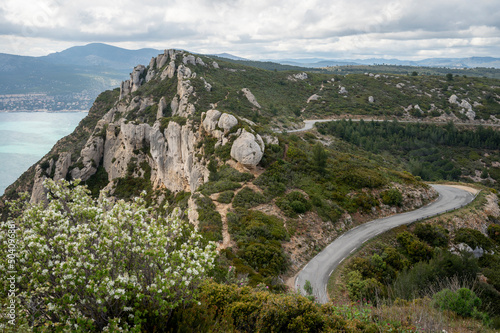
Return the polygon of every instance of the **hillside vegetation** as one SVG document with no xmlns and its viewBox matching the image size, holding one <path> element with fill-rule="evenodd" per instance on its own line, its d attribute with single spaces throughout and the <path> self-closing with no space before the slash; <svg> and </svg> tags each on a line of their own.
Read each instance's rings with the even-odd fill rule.
<svg viewBox="0 0 500 333">
<path fill-rule="evenodd" d="M 482 78 L 354 74 L 347 76 L 289 71 L 270 71 L 168 49 L 145 66 L 137 66 L 119 89 L 100 94 L 88 115 L 71 135 L 60 140 L 44 158 L 7 189 L 4 199 L 30 201 L 24 210 L 10 210 L 12 220 L 20 226 L 19 244 L 29 252 L 33 245 L 27 235 L 40 235 L 39 247 L 44 248 L 44 237 L 53 233 L 57 242 L 51 245 L 52 257 L 33 257 L 34 266 L 56 270 L 32 277 L 33 288 L 26 279 L 20 309 L 27 319 L 18 323 L 36 328 L 69 322 L 80 326 L 81 331 L 120 327 L 126 330 L 187 331 L 191 330 L 316 332 L 323 331 L 420 331 L 418 322 L 381 318 L 376 309 L 331 304 L 320 306 L 293 291 L 293 276 L 329 242 L 351 228 L 369 220 L 414 209 L 434 200 L 436 194 L 423 180 L 457 180 L 482 181 L 490 187 L 498 186 L 498 132 L 475 125 L 495 125 L 500 112 L 497 80 Z M 213 262 L 204 254 L 205 264 L 181 267 L 194 276 L 192 284 L 172 273 L 170 264 L 158 259 L 168 257 L 167 240 L 159 240 L 166 253 L 153 252 L 151 237 L 159 237 L 156 218 L 174 234 L 179 226 L 197 249 L 215 243 L 219 253 Z M 127 258 L 125 267 L 92 271 L 72 254 L 76 248 L 91 252 L 97 245 L 104 256 L 107 248 Z M 287 133 L 286 128 L 297 127 L 301 119 L 356 116 L 435 121 L 442 125 L 393 122 L 342 121 L 326 123 L 309 132 Z M 60 289 L 57 284 L 69 278 L 49 264 L 56 259 L 64 270 L 71 268 L 79 278 L 78 286 Z M 433 259 L 438 254 L 420 241 L 418 256 L 401 269 Z M 91 278 L 106 305 L 88 304 L 87 280 Z M 69 229 L 81 232 L 69 249 L 58 234 Z M 53 220 L 55 230 L 46 231 L 41 224 L 26 224 L 26 219 Z M 107 237 L 103 242 L 91 232 L 101 217 L 107 223 L 98 231 Z M 131 233 L 120 237 L 107 236 L 117 223 Z M 124 251 L 137 231 L 147 240 Z M 103 282 L 121 283 L 107 299 Z M 496 222 L 494 214 L 478 222 L 478 230 Z M 188 265 L 201 256 L 194 250 L 184 255 Z M 149 269 L 135 259 L 136 254 L 153 261 Z M 69 188 L 86 184 L 88 191 L 77 187 L 78 197 L 71 198 Z M 55 182 L 62 178 L 70 181 L 61 190 Z M 453 125 L 453 119 L 472 126 L 467 129 Z M 171 284 L 161 280 L 162 273 L 171 276 Z M 135 284 L 132 274 L 145 277 Z M 203 237 L 196 236 L 188 237 L 193 228 Z M 188 245 L 176 244 L 182 254 Z M 9 209 L 4 205 L 3 216 L 7 220 Z M 177 206 L 187 213 L 175 214 Z M 62 303 L 52 303 L 51 299 L 60 298 Z M 5 292 L 0 299 L 7 301 L 9 297 Z M 133 296 L 138 289 L 144 297 Z M 410 234 L 409 243 L 418 240 Z M 41 214 L 44 204 L 50 208 Z M 381 279 L 378 284 L 393 282 Z M 18 196 L 28 190 L 29 196 Z"/>
</svg>

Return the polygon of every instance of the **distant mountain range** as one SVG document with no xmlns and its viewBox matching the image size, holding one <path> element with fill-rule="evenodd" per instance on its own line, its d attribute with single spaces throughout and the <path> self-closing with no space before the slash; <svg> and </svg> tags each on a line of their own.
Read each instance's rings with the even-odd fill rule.
<svg viewBox="0 0 500 333">
<path fill-rule="evenodd" d="M 26 111 L 38 109 L 59 110 L 88 109 L 94 100 L 101 91 L 118 87 L 121 81 L 126 80 L 133 67 L 139 64 L 147 65 L 152 57 L 163 51 L 149 48 L 130 50 L 100 43 L 94 43 L 83 46 L 76 46 L 62 51 L 39 57 L 20 56 L 0 53 L 0 111 Z M 500 68 L 500 58 L 484 57 L 456 58 L 434 58 L 417 61 L 410 61 L 394 59 L 342 59 L 338 60 L 318 58 L 300 59 L 284 59 L 264 61 L 254 61 L 227 53 L 213 55 L 239 62 L 243 61 L 247 65 L 268 69 L 287 70 L 301 70 L 331 66 L 367 65 L 382 64 L 392 65 L 461 68 L 486 67 Z M 2 98 L 3 95 L 16 94 L 34 94 L 44 94 L 43 102 L 31 100 L 38 97 L 31 96 L 29 100 L 21 96 L 16 99 Z"/>
<path fill-rule="evenodd" d="M 475 68 L 479 67 L 494 68 L 500 68 L 500 58 L 486 57 L 470 57 L 468 58 L 432 58 L 416 61 L 393 59 L 374 58 L 366 59 L 340 59 L 342 60 L 313 58 L 314 59 L 283 59 L 265 60 L 268 61 L 272 61 L 287 65 L 317 68 L 331 66 L 366 65 L 379 65 L 383 64 L 388 65 L 413 66 L 420 67 L 435 67 L 458 68 Z"/>
</svg>

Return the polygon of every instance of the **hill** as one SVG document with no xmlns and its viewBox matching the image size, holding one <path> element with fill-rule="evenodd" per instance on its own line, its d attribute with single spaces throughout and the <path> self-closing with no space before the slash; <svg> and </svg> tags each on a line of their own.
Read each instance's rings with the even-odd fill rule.
<svg viewBox="0 0 500 333">
<path fill-rule="evenodd" d="M 105 90 L 117 87 L 129 74 L 131 69 L 135 64 L 146 62 L 159 51 L 151 49 L 128 50 L 104 44 L 95 43 L 84 46 L 73 47 L 60 52 L 41 57 L 32 57 L 0 54 L 0 111 L 35 111 L 40 108 L 54 111 L 61 110 L 65 111 L 88 110 L 99 93 Z M 16 95 L 14 98 L 5 95 Z M 39 95 L 33 97 L 34 93 Z"/>
<path fill-rule="evenodd" d="M 171 212 L 176 206 L 188 212 L 183 216 L 203 235 L 204 241 L 217 241 L 219 256 L 212 277 L 217 283 L 202 287 L 203 303 L 179 306 L 173 315 L 171 309 L 160 314 L 136 313 L 177 327 L 204 323 L 209 326 L 221 320 L 234 330 L 248 331 L 265 330 L 262 325 L 282 327 L 279 320 L 265 318 L 278 308 L 270 307 L 275 302 L 289 303 L 283 316 L 289 318 L 289 310 L 300 324 L 287 323 L 290 331 L 303 331 L 304 327 L 338 328 L 342 330 L 356 324 L 368 331 L 377 330 L 388 323 L 371 317 L 347 322 L 338 321 L 343 312 L 332 304 L 320 309 L 305 298 L 284 293 L 293 283 L 294 274 L 332 240 L 351 228 L 370 220 L 420 207 L 435 198 L 436 194 L 423 180 L 456 180 L 480 182 L 499 188 L 498 132 L 492 130 L 500 117 L 498 81 L 487 78 L 358 74 L 347 75 L 266 70 L 178 50 L 165 50 L 146 65 L 137 65 L 119 88 L 101 93 L 74 133 L 60 140 L 51 151 L 7 189 L 3 200 L 18 198 L 21 191 L 28 191 L 31 204 L 43 204 L 53 195 L 44 186 L 45 180 L 81 180 L 96 200 L 105 191 L 119 206 L 142 194 L 154 213 Z M 287 129 L 298 127 L 301 120 L 312 118 L 372 118 L 386 122 L 342 121 L 323 124 L 312 132 L 287 133 Z M 244 323 L 239 320 L 238 303 L 258 319 Z M 499 215 L 493 212 L 491 221 L 486 214 L 477 221 L 477 228 L 483 230 Z M 260 296 L 269 302 L 269 312 L 257 310 L 255 305 Z M 493 205 L 499 202 L 494 189 L 485 188 Z M 416 323 L 401 322 L 396 325 L 408 330 Z M 309 313 L 312 319 L 301 322 L 301 313 Z M 206 317 L 194 321 L 190 318 L 199 314 Z M 235 284 L 249 285 L 240 289 Z"/>
</svg>

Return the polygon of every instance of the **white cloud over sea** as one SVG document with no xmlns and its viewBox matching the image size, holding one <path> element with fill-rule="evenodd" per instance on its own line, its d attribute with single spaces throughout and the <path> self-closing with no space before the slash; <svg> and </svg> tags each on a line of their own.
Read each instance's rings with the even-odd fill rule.
<svg viewBox="0 0 500 333">
<path fill-rule="evenodd" d="M 350 58 L 378 57 L 408 59 L 419 59 L 430 57 L 498 56 L 500 52 L 500 3 L 496 0 L 422 0 L 418 1 L 354 0 L 171 0 L 164 1 L 96 0 L 77 1 L 49 0 L 3 0 L 0 4 L 0 52 L 36 56 L 62 50 L 71 46 L 99 42 L 132 49 L 150 47 L 159 49 L 180 48 L 199 53 L 219 53 L 226 52 L 248 58 L 305 58 L 309 57 Z"/>
</svg>

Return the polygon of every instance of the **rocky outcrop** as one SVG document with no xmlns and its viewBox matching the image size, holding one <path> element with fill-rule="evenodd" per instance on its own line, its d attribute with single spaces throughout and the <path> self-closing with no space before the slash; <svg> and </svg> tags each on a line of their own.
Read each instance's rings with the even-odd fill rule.
<svg viewBox="0 0 500 333">
<path fill-rule="evenodd" d="M 458 98 L 454 93 L 448 100 L 450 104 L 454 104 L 458 105 L 461 109 L 460 108 L 460 113 L 465 114 L 470 120 L 474 120 L 476 116 L 476 112 L 472 109 L 472 105 L 466 100 L 465 99 L 461 100 L 461 102 L 458 101 Z"/>
<path fill-rule="evenodd" d="M 164 186 L 170 190 L 175 192 L 182 191 L 194 191 L 202 184 L 208 180 L 209 173 L 205 166 L 199 161 L 195 160 L 196 153 L 195 148 L 199 135 L 191 130 L 191 126 L 188 124 L 182 126 L 175 122 L 170 122 L 164 132 L 165 133 L 161 133 L 159 123 L 155 124 L 149 135 L 151 157 L 153 161 L 151 181 L 155 188 Z"/>
<path fill-rule="evenodd" d="M 38 166 L 37 164 L 35 171 L 35 175 L 33 187 L 31 194 L 30 203 L 33 204 L 37 204 L 46 200 L 46 194 L 47 192 L 43 185 L 43 183 L 47 177 L 46 173 L 45 173 L 40 164 Z"/>
<path fill-rule="evenodd" d="M 259 163 L 262 158 L 264 151 L 264 143 L 259 134 L 255 135 L 244 130 L 243 130 L 238 138 L 234 142 L 231 148 L 230 156 L 240 163 L 248 167 L 255 167 Z"/>
<path fill-rule="evenodd" d="M 310 103 L 312 101 L 317 101 L 320 97 L 319 95 L 315 94 L 314 94 L 308 98 L 307 103 Z"/>
<path fill-rule="evenodd" d="M 157 116 L 156 117 L 157 120 L 164 116 L 164 110 L 166 109 L 167 105 L 167 103 L 165 97 L 163 96 L 160 100 L 158 104 Z"/>
<path fill-rule="evenodd" d="M 260 109 L 261 107 L 259 103 L 257 101 L 255 97 L 252 93 L 248 88 L 244 88 L 240 91 L 242 91 L 249 102 L 256 107 Z"/>
<path fill-rule="evenodd" d="M 348 93 L 348 92 L 345 87 L 341 86 L 340 85 L 339 94 L 340 94 L 344 95 Z"/>
<path fill-rule="evenodd" d="M 170 79 L 174 77 L 176 68 L 175 61 L 172 60 L 169 64 L 163 71 L 160 77 L 163 80 L 168 77 Z"/>
<path fill-rule="evenodd" d="M 191 81 L 198 76 L 191 65 L 219 67 L 214 61 L 208 65 L 201 57 L 195 57 L 181 51 L 165 50 L 165 52 L 151 59 L 148 67 L 140 65 L 134 68 L 129 80 L 122 82 L 119 100 L 97 123 L 76 160 L 72 159 L 72 152 L 59 153 L 58 158 L 53 157 L 37 167 L 32 195 L 32 202 L 41 202 L 46 196 L 43 181 L 50 176 L 56 179 L 67 178 L 87 180 L 97 172 L 99 167 L 103 167 L 108 177 L 108 183 L 100 184 L 100 188 L 105 188 L 112 196 L 119 179 L 126 177 L 147 177 L 154 189 L 165 188 L 174 192 L 184 191 L 193 192 L 208 179 L 209 173 L 201 144 L 205 134 L 217 138 L 216 146 L 232 143 L 232 154 L 236 160 L 247 166 L 253 166 L 260 162 L 264 149 L 264 143 L 259 135 L 240 129 L 235 133 L 231 132 L 240 121 L 233 115 L 213 109 L 203 113 L 201 126 L 197 127 L 189 117 L 195 114 L 195 108 L 192 97 L 197 95 Z M 148 96 L 141 94 L 132 97 L 131 94 L 139 89 L 142 84 L 157 78 L 172 80 L 177 84 L 174 95 Z M 243 88 L 243 92 L 254 106 L 261 108 L 250 90 Z M 184 117 L 186 120 L 169 120 L 165 118 L 169 105 L 173 116 Z M 213 87 L 201 76 L 205 91 L 210 91 Z M 182 54 L 182 63 L 176 67 L 176 59 Z M 156 114 L 150 115 L 151 106 L 157 106 Z"/>
<path fill-rule="evenodd" d="M 133 71 L 130 75 L 130 80 L 124 81 L 121 83 L 120 90 L 120 99 L 129 94 L 136 91 L 144 82 L 144 78 L 142 78 L 142 76 L 146 68 L 144 65 L 139 65 L 135 67 Z"/>
<path fill-rule="evenodd" d="M 175 110 L 172 106 L 172 114 L 180 116 L 185 117 L 195 114 L 195 108 L 193 104 L 189 102 L 189 97 L 193 94 L 194 90 L 189 79 L 194 76 L 190 69 L 184 65 L 180 65 L 177 71 L 177 77 L 178 81 L 177 88 L 177 94 L 173 99 Z"/>
<path fill-rule="evenodd" d="M 148 67 L 148 71 L 146 75 L 146 82 L 149 82 L 156 74 L 155 67 L 157 58 L 153 57 L 150 62 Z"/>
<path fill-rule="evenodd" d="M 368 98 L 368 102 L 370 103 L 374 103 L 374 97 L 373 96 L 369 96 Z"/>
<path fill-rule="evenodd" d="M 288 76 L 288 80 L 295 81 L 300 80 L 304 80 L 308 79 L 308 77 L 307 73 L 303 72 L 301 73 L 300 73 Z"/>
<path fill-rule="evenodd" d="M 183 60 L 184 65 L 190 64 L 192 65 L 196 65 L 196 58 L 192 55 L 186 55 L 184 56 L 182 62 Z"/>
</svg>

